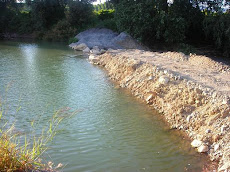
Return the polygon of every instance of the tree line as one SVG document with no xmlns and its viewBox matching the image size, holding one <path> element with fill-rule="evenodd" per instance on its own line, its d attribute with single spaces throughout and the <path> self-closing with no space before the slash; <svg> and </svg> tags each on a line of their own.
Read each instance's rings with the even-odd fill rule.
<svg viewBox="0 0 230 172">
<path fill-rule="evenodd" d="M 37 38 L 51 40 L 67 40 L 78 32 L 91 27 L 105 27 L 120 32 L 124 31 L 140 41 L 144 44 L 152 47 L 157 44 L 163 44 L 169 47 L 176 46 L 190 53 L 192 46 L 189 44 L 196 44 L 202 42 L 211 44 L 225 56 L 230 58 L 230 23 L 229 0 L 140 0 L 108 0 L 106 3 L 95 6 L 92 5 L 92 0 L 26 0 L 26 3 L 16 3 L 12 0 L 4 2 L 0 2 L 0 33 L 13 33 L 26 34 L 31 33 L 35 34 Z"/>
</svg>

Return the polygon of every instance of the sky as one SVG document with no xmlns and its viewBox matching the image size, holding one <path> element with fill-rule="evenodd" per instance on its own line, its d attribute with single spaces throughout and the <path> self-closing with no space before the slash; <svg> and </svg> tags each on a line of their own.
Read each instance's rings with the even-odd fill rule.
<svg viewBox="0 0 230 172">
<path fill-rule="evenodd" d="M 101 1 L 102 4 L 103 3 L 107 0 L 98 0 L 97 1 L 92 3 L 95 5 L 100 3 L 100 2 Z"/>
</svg>

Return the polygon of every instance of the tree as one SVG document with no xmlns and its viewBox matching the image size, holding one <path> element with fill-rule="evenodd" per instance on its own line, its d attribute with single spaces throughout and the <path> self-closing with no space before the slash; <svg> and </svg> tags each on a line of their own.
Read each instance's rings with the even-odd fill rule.
<svg viewBox="0 0 230 172">
<path fill-rule="evenodd" d="M 85 1 L 81 0 L 83 1 L 71 1 L 68 3 L 69 9 L 67 13 L 67 19 L 69 23 L 73 26 L 78 27 L 78 28 L 81 27 L 90 22 L 91 19 L 93 14 L 93 5 L 88 2 L 90 1 Z"/>
<path fill-rule="evenodd" d="M 34 23 L 35 27 L 35 30 L 45 30 L 50 28 L 60 20 L 64 18 L 65 16 L 64 9 L 65 11 L 65 6 L 63 2 L 64 1 L 54 0 L 43 0 L 45 1 L 36 0 L 31 3 L 32 10 L 31 11 L 32 15 L 32 19 Z"/>
</svg>

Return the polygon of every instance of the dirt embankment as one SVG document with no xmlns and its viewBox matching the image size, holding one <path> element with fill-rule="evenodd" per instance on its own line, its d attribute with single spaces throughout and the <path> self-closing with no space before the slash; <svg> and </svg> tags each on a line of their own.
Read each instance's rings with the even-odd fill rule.
<svg viewBox="0 0 230 172">
<path fill-rule="evenodd" d="M 89 59 L 94 63 L 104 67 L 108 72 L 110 78 L 118 82 L 121 87 L 128 88 L 136 96 L 144 101 L 150 106 L 152 106 L 164 114 L 165 118 L 170 124 L 172 128 L 183 130 L 190 137 L 192 141 L 191 145 L 197 148 L 197 152 L 204 152 L 208 154 L 211 160 L 219 161 L 219 171 L 230 171 L 230 102 L 229 98 L 230 94 L 230 67 L 212 60 L 207 57 L 194 55 L 186 56 L 181 53 L 170 52 L 164 53 L 158 53 L 139 50 L 108 50 L 106 53 L 98 56 L 92 54 Z"/>
</svg>

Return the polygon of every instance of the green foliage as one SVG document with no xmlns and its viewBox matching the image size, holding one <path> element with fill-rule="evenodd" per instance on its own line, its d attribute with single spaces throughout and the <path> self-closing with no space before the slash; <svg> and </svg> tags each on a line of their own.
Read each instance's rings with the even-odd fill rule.
<svg viewBox="0 0 230 172">
<path fill-rule="evenodd" d="M 28 34 L 33 33 L 39 39 L 66 41 L 76 33 L 92 27 L 106 28 L 121 32 L 125 31 L 143 43 L 151 46 L 156 43 L 165 44 L 170 46 L 176 43 L 193 42 L 202 42 L 205 38 L 211 43 L 215 45 L 218 50 L 222 51 L 225 56 L 229 56 L 230 42 L 229 15 L 229 11 L 225 13 L 221 10 L 222 3 L 230 4 L 229 0 L 224 1 L 216 0 L 211 1 L 207 0 L 174 0 L 172 4 L 168 4 L 167 0 L 109 0 L 102 4 L 92 5 L 93 0 L 26 0 L 26 4 L 15 3 L 14 0 L 8 0 L 0 3 L 0 33 L 9 33 Z M 207 6 L 205 7 L 200 5 L 202 4 Z"/>
<path fill-rule="evenodd" d="M 173 16 L 162 10 L 160 11 L 155 8 L 156 4 L 152 1 L 148 1 L 148 3 L 142 3 L 127 1 L 123 1 L 116 6 L 116 11 L 115 16 L 119 32 L 124 30 L 136 38 L 143 42 L 147 44 L 151 44 L 156 41 L 164 42 L 169 43 L 180 42 L 184 40 L 185 36 L 185 31 L 186 25 L 185 20 L 181 17 Z"/>
<path fill-rule="evenodd" d="M 109 2 L 105 2 L 105 3 L 94 5 L 94 9 L 95 11 L 106 10 L 114 9 L 114 8 L 113 4 Z"/>
<path fill-rule="evenodd" d="M 68 44 L 69 42 L 69 44 L 78 42 L 80 40 L 76 39 L 78 38 L 73 37 L 69 38 Z"/>
<path fill-rule="evenodd" d="M 19 18 L 19 23 L 20 23 L 18 28 L 18 32 L 22 34 L 27 33 L 32 33 L 34 29 L 33 27 L 33 23 L 31 19 L 31 13 L 26 12 L 22 12 L 18 14 Z"/>
<path fill-rule="evenodd" d="M 210 14 L 206 16 L 205 17 L 203 24 L 204 29 L 206 38 L 208 40 L 214 42 L 215 45 L 217 49 L 221 50 L 226 57 L 230 57 L 230 13 L 213 13 L 215 14 Z"/>
<path fill-rule="evenodd" d="M 51 41 L 68 41 L 70 37 L 72 37 L 75 33 L 76 35 L 76 29 L 70 25 L 71 24 L 66 21 L 66 20 L 62 20 L 60 21 L 55 25 L 54 25 L 52 29 L 44 33 L 46 34 L 43 37 L 43 39 Z"/>
<path fill-rule="evenodd" d="M 34 29 L 37 30 L 46 30 L 50 28 L 60 20 L 64 18 L 65 16 L 64 9 L 66 8 L 57 0 L 43 0 L 45 1 L 41 1 L 32 3 L 31 18 L 34 24 Z"/>
<path fill-rule="evenodd" d="M 110 9 L 108 10 L 101 10 L 97 12 L 95 12 L 99 19 L 101 20 L 105 20 L 114 18 L 114 14 L 115 10 Z"/>
<path fill-rule="evenodd" d="M 119 31 L 125 31 L 134 37 L 144 42 L 148 41 L 148 38 L 154 38 L 155 29 L 153 26 L 153 18 L 155 15 L 157 11 L 153 8 L 152 9 L 153 5 L 152 3 L 140 3 L 128 1 L 123 1 L 116 6 L 115 17 L 116 23 Z"/>
<path fill-rule="evenodd" d="M 105 20 L 98 20 L 94 27 L 99 28 L 105 28 L 110 29 L 114 31 L 118 31 L 115 19 L 107 19 Z"/>
<path fill-rule="evenodd" d="M 14 29 L 11 28 L 15 26 L 13 26 L 11 25 L 14 17 L 15 17 L 15 12 L 11 9 L 5 8 L 7 7 L 3 8 L 3 6 L 1 10 L 0 8 L 0 32 L 8 32 Z"/>
<path fill-rule="evenodd" d="M 114 31 L 117 31 L 117 27 L 116 22 L 114 18 L 114 16 L 115 10 L 113 9 L 108 9 L 110 10 L 106 10 L 94 11 L 95 16 L 94 21 L 94 26 L 92 27 L 102 28 L 106 28 L 110 29 Z"/>
<path fill-rule="evenodd" d="M 41 157 L 47 149 L 47 144 L 52 141 L 53 137 L 56 135 L 59 124 L 66 118 L 68 118 L 77 113 L 78 112 L 71 112 L 66 108 L 56 111 L 50 120 L 45 123 L 42 128 L 37 128 L 40 121 L 31 119 L 31 123 L 30 132 L 26 135 L 19 135 L 15 126 L 14 123 L 12 124 L 5 118 L 10 115 L 8 113 L 9 108 L 7 105 L 7 101 L 1 99 L 0 102 L 0 171 L 4 172 L 15 171 L 55 171 L 63 165 L 59 164 L 57 167 L 53 168 L 51 161 L 47 164 L 43 163 Z M 18 113 L 22 107 L 18 106 L 15 113 Z M 41 132 L 38 134 L 38 130 Z M 14 115 L 17 116 L 17 114 Z"/>
<path fill-rule="evenodd" d="M 185 36 L 189 39 L 199 39 L 203 38 L 202 22 L 204 18 L 204 16 L 200 9 L 198 5 L 195 5 L 190 2 L 191 1 L 183 0 L 174 0 L 174 2 L 169 8 L 168 14 L 171 16 L 173 16 L 175 18 L 182 18 L 184 19 L 185 31 Z"/>
<path fill-rule="evenodd" d="M 69 4 L 69 9 L 67 13 L 67 21 L 73 26 L 77 28 L 80 28 L 89 23 L 92 21 L 93 13 L 93 6 L 90 4 L 86 3 L 83 1 L 71 1 Z"/>
<path fill-rule="evenodd" d="M 161 12 L 155 16 L 154 21 L 154 26 L 156 27 L 156 31 L 155 38 L 157 40 L 160 42 L 170 43 L 174 43 L 183 42 L 185 38 L 185 29 L 186 25 L 185 20 L 181 17 L 175 17 L 166 13 L 163 11 Z"/>
<path fill-rule="evenodd" d="M 196 53 L 196 49 L 192 46 L 184 43 L 180 43 L 182 44 L 179 44 L 177 51 L 182 52 L 187 55 L 189 55 L 190 53 L 194 54 L 192 53 Z"/>
</svg>

